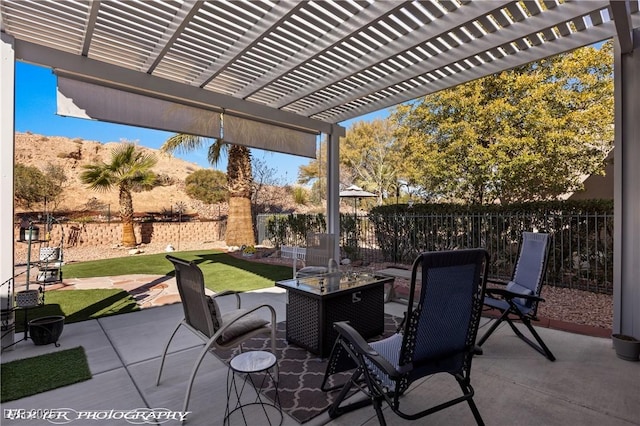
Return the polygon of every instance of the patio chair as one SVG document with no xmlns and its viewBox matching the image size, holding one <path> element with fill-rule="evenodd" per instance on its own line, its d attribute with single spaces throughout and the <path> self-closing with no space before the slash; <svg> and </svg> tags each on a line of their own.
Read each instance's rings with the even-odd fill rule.
<svg viewBox="0 0 640 426">
<path fill-rule="evenodd" d="M 518 337 L 551 361 L 555 361 L 555 357 L 543 341 L 530 322 L 537 321 L 536 315 L 539 302 L 544 302 L 544 298 L 540 297 L 546 271 L 550 240 L 549 234 L 543 233 L 523 232 L 521 245 L 511 280 L 507 282 L 489 279 L 489 283 L 504 284 L 505 288 L 487 288 L 484 304 L 488 310 L 495 309 L 499 311 L 500 315 L 478 342 L 478 354 L 482 353 L 481 347 L 502 322 L 506 321 Z M 523 334 L 515 325 L 513 321 L 521 321 L 527 328 L 536 341 L 536 343 Z"/>
<path fill-rule="evenodd" d="M 201 339 L 206 344 L 200 351 L 195 363 L 192 368 L 185 397 L 183 411 L 187 411 L 191 390 L 199 367 L 204 357 L 212 347 L 223 349 L 235 348 L 243 342 L 257 335 L 269 333 L 271 338 L 271 351 L 275 356 L 276 328 L 276 315 L 273 307 L 265 304 L 249 309 L 242 309 L 240 294 L 234 291 L 226 291 L 218 293 L 211 297 L 205 294 L 203 271 L 194 263 L 167 254 L 166 258 L 174 265 L 176 281 L 184 312 L 184 317 L 177 325 L 171 334 L 165 346 L 161 359 L 156 385 L 159 385 L 166 355 L 173 337 L 181 326 L 185 327 Z M 215 299 L 227 295 L 235 295 L 236 301 L 236 310 L 221 314 L 218 304 Z M 259 317 L 255 312 L 261 309 L 268 310 L 271 316 L 270 323 Z M 276 377 L 278 377 L 276 364 Z"/>
<path fill-rule="evenodd" d="M 338 269 L 338 264 L 333 258 L 333 252 L 335 244 L 335 235 L 324 233 L 310 233 L 307 235 L 306 248 L 306 253 L 303 267 L 297 270 L 297 260 L 294 256 L 293 269 L 293 278 L 325 274 Z"/>
<path fill-rule="evenodd" d="M 322 390 L 330 390 L 326 386 L 332 374 L 345 370 L 349 362 L 354 367 L 353 374 L 343 387 L 329 411 L 330 418 L 335 418 L 347 412 L 372 403 L 381 426 L 386 424 L 382 410 L 382 401 L 386 402 L 394 413 L 405 419 L 414 420 L 464 401 L 468 404 L 477 423 L 484 424 L 481 416 L 473 400 L 474 391 L 470 383 L 470 372 L 475 340 L 481 315 L 489 253 L 483 249 L 462 250 L 422 253 L 413 263 L 408 307 L 404 323 L 393 336 L 368 344 L 348 322 L 337 322 L 333 324 L 338 333 L 338 337 L 331 353 L 322 386 Z M 418 412 L 407 413 L 400 408 L 400 398 L 414 381 L 438 373 L 450 373 L 463 391 L 461 396 Z M 340 406 L 345 398 L 350 395 L 352 387 L 361 390 L 368 398 Z M 417 296 L 415 292 L 418 268 L 422 268 L 422 288 Z"/>
</svg>

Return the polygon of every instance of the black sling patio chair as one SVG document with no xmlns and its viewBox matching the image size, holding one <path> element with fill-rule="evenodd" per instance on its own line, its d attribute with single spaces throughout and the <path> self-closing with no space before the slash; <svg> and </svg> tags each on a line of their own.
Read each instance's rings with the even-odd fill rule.
<svg viewBox="0 0 640 426">
<path fill-rule="evenodd" d="M 329 390 L 326 386 L 333 374 L 343 370 L 350 364 L 353 369 L 351 377 L 341 390 L 328 412 L 331 418 L 372 403 L 375 409 L 380 425 L 386 424 L 382 409 L 382 401 L 386 402 L 394 413 L 405 419 L 414 420 L 461 402 L 467 402 L 477 423 L 482 426 L 483 420 L 473 400 L 474 391 L 470 383 L 470 373 L 475 341 L 481 314 L 489 254 L 483 249 L 421 253 L 413 263 L 408 307 L 403 325 L 394 335 L 376 342 L 368 343 L 346 322 L 333 323 L 338 335 L 329 359 L 322 390 Z M 454 377 L 462 390 L 461 396 L 418 412 L 406 413 L 400 409 L 401 397 L 414 381 L 437 373 L 448 373 Z M 366 395 L 366 399 L 342 405 L 343 401 L 352 394 L 352 390 L 360 390 Z M 415 295 L 417 272 L 421 268 L 421 290 Z"/>
<path fill-rule="evenodd" d="M 502 322 L 506 321 L 518 337 L 551 361 L 556 361 L 554 356 L 532 325 L 531 321 L 538 321 L 537 314 L 538 303 L 545 300 L 540 296 L 544 281 L 550 244 L 550 236 L 546 233 L 523 232 L 519 253 L 511 280 L 507 282 L 490 280 L 489 283 L 504 284 L 505 288 L 487 288 L 484 304 L 488 310 L 495 309 L 501 314 L 477 343 L 478 348 L 477 353 L 482 354 L 481 347 Z M 532 341 L 517 328 L 513 321 L 521 321 L 527 328 L 536 341 Z"/>
<path fill-rule="evenodd" d="M 237 347 L 247 340 L 257 335 L 264 334 L 270 334 L 270 344 L 272 353 L 276 355 L 276 313 L 272 306 L 264 304 L 248 309 L 241 308 L 241 298 L 239 293 L 235 291 L 223 291 L 210 297 L 206 295 L 202 270 L 193 262 L 169 255 L 165 257 L 174 265 L 176 281 L 184 312 L 184 318 L 180 320 L 170 336 L 164 348 L 156 381 L 156 385 L 160 384 L 165 359 L 171 342 L 179 329 L 183 326 L 200 338 L 205 343 L 198 356 L 192 368 L 184 400 L 183 411 L 187 411 L 192 388 L 198 370 L 206 354 L 213 348 L 228 349 Z M 233 294 L 236 299 L 236 309 L 222 314 L 215 298 Z M 255 313 L 260 309 L 269 311 L 270 321 L 264 320 Z M 276 378 L 278 367 L 276 363 Z"/>
</svg>

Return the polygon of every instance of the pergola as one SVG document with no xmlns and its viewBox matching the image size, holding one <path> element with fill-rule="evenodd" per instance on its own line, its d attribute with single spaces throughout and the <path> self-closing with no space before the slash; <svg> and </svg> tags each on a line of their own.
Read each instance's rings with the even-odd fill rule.
<svg viewBox="0 0 640 426">
<path fill-rule="evenodd" d="M 13 234 L 13 200 L 14 132 L 14 90 L 15 60 L 51 67 L 58 76 L 58 113 L 205 136 L 220 136 L 220 116 L 224 114 L 224 137 L 228 142 L 313 157 L 317 134 L 328 140 L 328 232 L 339 233 L 339 186 L 338 165 L 339 139 L 345 131 L 338 123 L 517 66 L 615 37 L 615 172 L 614 331 L 640 336 L 640 168 L 635 165 L 640 155 L 640 57 L 632 54 L 640 45 L 640 16 L 638 0 L 606 1 L 529 0 L 525 1 L 471 1 L 463 0 L 389 1 L 189 0 L 157 1 L 75 0 L 62 1 L 0 0 L 1 36 L 1 166 L 0 225 L 5 236 Z M 0 261 L 3 282 L 13 274 L 13 242 L 6 236 L 0 243 L 3 255 Z"/>
</svg>

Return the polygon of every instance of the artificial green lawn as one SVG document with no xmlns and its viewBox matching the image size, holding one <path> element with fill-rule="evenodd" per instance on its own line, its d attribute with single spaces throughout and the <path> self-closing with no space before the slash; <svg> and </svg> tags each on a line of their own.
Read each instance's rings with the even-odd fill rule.
<svg viewBox="0 0 640 426">
<path fill-rule="evenodd" d="M 273 286 L 275 281 L 291 278 L 291 267 L 254 262 L 236 258 L 225 253 L 207 250 L 189 251 L 171 253 L 172 256 L 195 261 L 202 270 L 205 280 L 206 287 L 216 292 L 226 290 L 249 291 Z M 64 278 L 77 278 L 139 274 L 174 275 L 173 265 L 165 258 L 166 254 L 150 254 L 100 260 L 65 265 L 62 270 Z"/>
<path fill-rule="evenodd" d="M 77 347 L 70 349 L 46 354 L 30 358 L 22 359 L 5 363 L 0 366 L 1 384 L 1 395 L 0 402 L 10 401 L 86 380 L 92 377 L 83 347 Z"/>
<path fill-rule="evenodd" d="M 176 257 L 195 261 L 203 271 L 206 286 L 213 291 L 218 292 L 226 290 L 249 291 L 273 286 L 275 281 L 291 278 L 291 270 L 288 266 L 266 264 L 239 259 L 224 253 L 205 250 L 171 253 Z M 45 292 L 45 304 L 28 310 L 28 319 L 54 315 L 65 315 L 65 324 L 112 315 L 131 312 L 139 309 L 134 298 L 123 289 L 91 289 L 87 290 L 54 290 Z M 153 254 L 151 255 L 140 255 L 70 264 L 63 266 L 63 277 L 68 278 L 79 278 L 136 274 L 174 275 L 173 265 L 166 259 L 165 254 Z M 24 332 L 24 310 L 16 310 L 16 332 Z"/>
<path fill-rule="evenodd" d="M 60 315 L 65 315 L 65 324 L 112 315 L 131 312 L 139 309 L 134 298 L 128 293 L 121 289 L 90 289 L 86 290 L 72 290 L 46 291 L 44 305 L 28 309 L 28 320 L 45 316 Z M 15 313 L 16 332 L 24 331 L 24 310 L 18 309 Z"/>
</svg>

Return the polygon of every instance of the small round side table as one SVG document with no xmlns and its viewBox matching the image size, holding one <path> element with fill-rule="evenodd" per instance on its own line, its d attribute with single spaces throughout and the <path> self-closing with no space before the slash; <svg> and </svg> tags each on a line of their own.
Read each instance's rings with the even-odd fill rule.
<svg viewBox="0 0 640 426">
<path fill-rule="evenodd" d="M 269 425 L 273 425 L 268 412 L 274 412 L 278 415 L 280 420 L 276 424 L 281 425 L 283 421 L 283 415 L 278 393 L 278 378 L 273 376 L 272 371 L 275 366 L 277 361 L 275 355 L 266 351 L 249 351 L 240 354 L 232 358 L 230 362 L 227 377 L 227 402 L 223 424 L 231 424 L 231 416 L 235 411 L 240 411 L 245 425 L 248 425 L 245 413 L 245 408 L 249 406 L 259 406 Z M 264 399 L 260 392 L 269 382 L 270 379 L 273 384 L 275 392 L 274 402 Z M 255 388 L 256 397 L 254 401 L 251 397 L 247 402 L 246 396 L 242 401 L 242 395 L 248 382 Z M 254 382 L 252 374 L 261 373 L 262 378 L 259 388 Z M 244 376 L 241 385 L 238 384 L 237 375 Z M 232 395 L 235 395 L 235 405 L 232 409 L 231 404 Z M 256 412 L 254 409 L 251 419 L 255 418 Z M 265 424 L 264 422 L 260 423 L 253 422 L 253 424 Z M 261 413 L 258 409 L 256 413 Z"/>
</svg>

